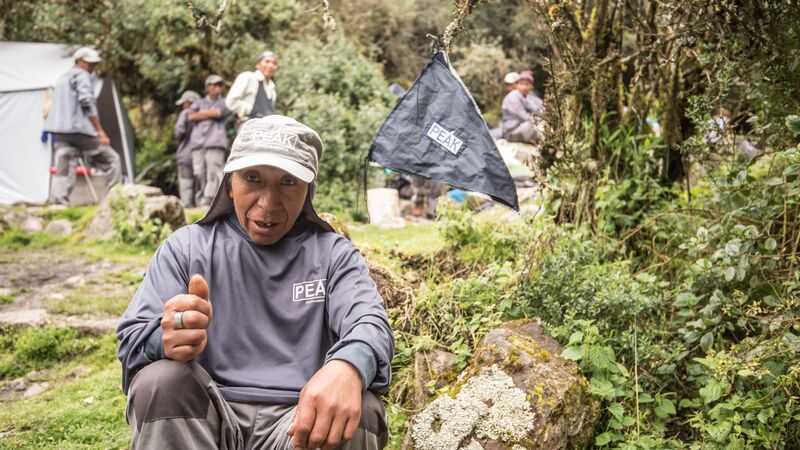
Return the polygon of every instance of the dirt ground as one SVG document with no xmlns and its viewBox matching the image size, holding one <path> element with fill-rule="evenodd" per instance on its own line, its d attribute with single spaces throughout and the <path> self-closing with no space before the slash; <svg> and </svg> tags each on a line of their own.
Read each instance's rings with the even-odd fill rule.
<svg viewBox="0 0 800 450">
<path fill-rule="evenodd" d="M 49 250 L 11 252 L 0 257 L 0 295 L 14 300 L 9 303 L 0 304 L 0 325 L 36 325 L 51 324 L 71 327 L 84 332 L 101 334 L 115 329 L 118 316 L 113 314 L 114 307 L 99 307 L 95 310 L 91 302 L 95 299 L 114 299 L 118 303 L 131 296 L 136 287 L 130 282 L 120 282 L 121 278 L 136 278 L 134 274 L 143 272 L 144 268 L 107 260 L 89 262 L 84 258 Z"/>
</svg>

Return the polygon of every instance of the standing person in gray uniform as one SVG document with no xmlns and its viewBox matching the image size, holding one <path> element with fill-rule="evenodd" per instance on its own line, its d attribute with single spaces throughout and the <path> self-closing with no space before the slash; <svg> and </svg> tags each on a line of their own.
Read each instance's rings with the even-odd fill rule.
<svg viewBox="0 0 800 450">
<path fill-rule="evenodd" d="M 390 382 L 394 342 L 384 305 L 361 254 L 348 239 L 335 233 L 316 213 L 311 203 L 323 144 L 315 131 L 289 117 L 276 115 L 245 121 L 236 138 L 224 169 L 225 177 L 207 214 L 198 222 L 175 231 L 157 250 L 148 267 L 145 278 L 119 323 L 117 333 L 120 343 L 118 354 L 123 366 L 123 388 L 128 395 L 126 417 L 132 432 L 131 448 L 318 449 L 383 449 L 389 436 L 383 406 L 376 394 L 386 390 Z"/>
<path fill-rule="evenodd" d="M 55 85 L 52 98 L 52 105 L 45 122 L 44 130 L 52 134 L 55 138 L 54 153 L 55 174 L 52 178 L 50 201 L 59 204 L 68 204 L 68 198 L 75 182 L 75 159 L 82 158 L 87 165 L 99 168 L 107 177 L 107 186 L 111 187 L 120 181 L 121 169 L 119 156 L 110 145 L 110 140 L 99 121 L 92 74 L 102 59 L 96 50 L 83 46 L 74 53 L 75 65 L 59 78 Z"/>
<path fill-rule="evenodd" d="M 182 108 L 175 125 L 175 135 L 178 145 L 176 153 L 176 157 L 178 177 L 179 194 L 184 207 L 194 207 L 194 181 L 192 155 L 191 151 L 188 146 L 189 139 L 194 123 L 189 121 L 188 118 L 192 104 L 196 101 L 200 100 L 200 95 L 196 92 L 192 90 L 186 90 L 174 104 Z"/>
<path fill-rule="evenodd" d="M 275 85 L 273 78 L 278 66 L 277 56 L 272 51 L 266 51 L 260 54 L 254 72 L 246 71 L 237 76 L 226 98 L 226 106 L 237 115 L 237 120 L 241 123 L 251 118 L 259 118 L 275 114 L 275 102 L 277 97 Z"/>
<path fill-rule="evenodd" d="M 191 153 L 193 174 L 195 179 L 195 206 L 209 206 L 222 178 L 222 169 L 225 159 L 225 154 L 228 144 L 227 128 L 229 112 L 225 105 L 225 99 L 222 95 L 224 81 L 222 77 L 213 74 L 208 76 L 205 82 L 207 96 L 194 102 L 189 110 L 188 120 L 194 124 L 186 145 Z"/>
</svg>

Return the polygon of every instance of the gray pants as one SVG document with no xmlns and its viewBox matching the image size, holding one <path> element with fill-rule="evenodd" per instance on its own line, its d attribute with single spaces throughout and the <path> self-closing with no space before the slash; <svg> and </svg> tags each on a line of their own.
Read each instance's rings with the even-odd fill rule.
<svg viewBox="0 0 800 450">
<path fill-rule="evenodd" d="M 107 187 L 111 187 L 119 182 L 121 178 L 121 164 L 119 156 L 115 150 L 109 146 L 101 146 L 97 137 L 76 133 L 69 134 L 61 133 L 54 133 L 56 140 L 54 154 L 55 173 L 51 180 L 51 186 L 50 201 L 55 203 L 66 204 L 76 180 L 75 170 L 78 162 L 78 158 L 82 159 L 84 164 L 97 170 L 107 176 Z"/>
<path fill-rule="evenodd" d="M 512 130 L 506 133 L 506 139 L 511 142 L 519 142 L 533 144 L 538 144 L 542 142 L 544 137 L 534 122 L 529 120 L 521 123 L 521 124 Z"/>
<path fill-rule="evenodd" d="M 195 181 L 195 204 L 198 206 L 206 206 L 210 205 L 223 177 L 223 168 L 225 160 L 225 150 L 221 148 L 201 148 L 192 151 L 192 165 Z"/>
<path fill-rule="evenodd" d="M 291 448 L 287 431 L 294 417 L 296 405 L 266 405 L 229 402 L 223 399 L 217 386 L 208 373 L 196 362 L 182 363 L 170 360 L 161 360 L 144 367 L 134 378 L 130 388 L 126 416 L 132 432 L 131 449 L 207 449 L 216 448 L 228 450 L 257 449 L 271 449 L 286 450 Z M 361 420 L 355 438 L 341 447 L 345 450 L 378 450 L 384 448 L 388 440 L 388 430 L 383 406 L 379 398 L 367 390 L 362 397 Z"/>
<path fill-rule="evenodd" d="M 185 165 L 178 163 L 177 169 L 178 175 L 178 181 L 179 195 L 184 207 L 194 207 L 195 203 L 195 195 L 193 170 L 191 164 Z"/>
</svg>

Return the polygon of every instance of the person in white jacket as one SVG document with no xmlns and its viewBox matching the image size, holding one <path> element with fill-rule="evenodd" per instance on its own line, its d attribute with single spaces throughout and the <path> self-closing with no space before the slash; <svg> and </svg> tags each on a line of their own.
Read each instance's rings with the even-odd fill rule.
<svg viewBox="0 0 800 450">
<path fill-rule="evenodd" d="M 260 55 L 256 64 L 256 71 L 243 72 L 238 75 L 230 89 L 225 102 L 227 108 L 234 113 L 240 123 L 252 118 L 259 118 L 275 114 L 276 89 L 273 78 L 278 66 L 277 56 L 272 51 L 265 51 Z"/>
</svg>

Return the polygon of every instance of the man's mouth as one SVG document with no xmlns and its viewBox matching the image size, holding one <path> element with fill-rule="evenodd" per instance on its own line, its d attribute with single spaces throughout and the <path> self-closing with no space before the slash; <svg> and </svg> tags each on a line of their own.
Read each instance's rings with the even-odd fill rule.
<svg viewBox="0 0 800 450">
<path fill-rule="evenodd" d="M 252 222 L 260 229 L 264 230 L 268 230 L 277 225 L 277 223 L 269 221 L 253 220 Z"/>
</svg>

